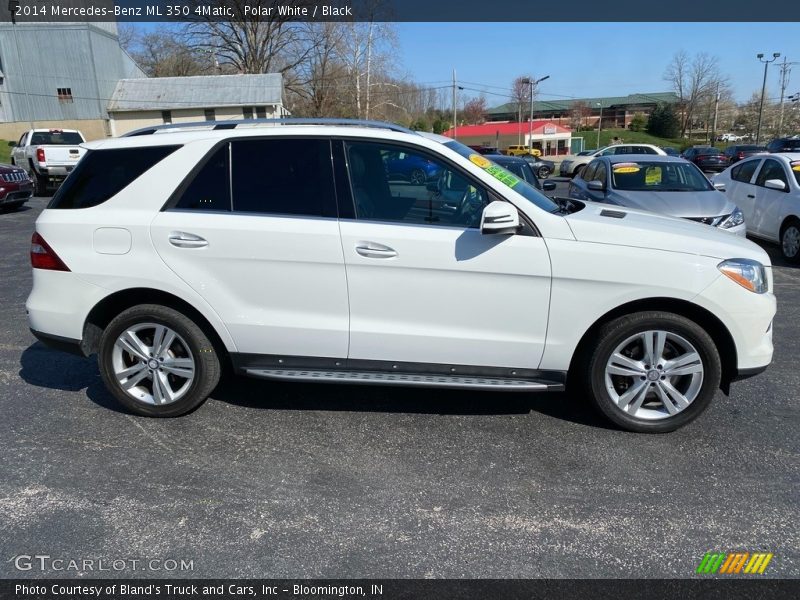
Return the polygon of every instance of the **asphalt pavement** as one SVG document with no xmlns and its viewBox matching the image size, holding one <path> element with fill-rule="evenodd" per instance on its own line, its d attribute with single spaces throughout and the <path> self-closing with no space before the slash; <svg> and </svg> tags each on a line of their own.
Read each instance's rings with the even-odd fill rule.
<svg viewBox="0 0 800 600">
<path fill-rule="evenodd" d="M 23 210 L 0 217 L 0 577 L 98 576 L 475 578 L 692 577 L 705 552 L 762 551 L 775 553 L 764 577 L 796 577 L 800 574 L 798 422 L 800 311 L 800 268 L 779 264 L 774 272 L 779 309 L 774 328 L 775 362 L 763 376 L 734 384 L 730 398 L 718 393 L 710 409 L 697 421 L 674 434 L 638 435 L 612 429 L 578 398 L 567 394 L 533 395 L 372 387 L 273 383 L 246 379 L 225 382 L 205 405 L 188 416 L 164 421 L 125 414 L 102 386 L 95 359 L 83 359 L 44 348 L 28 331 L 23 304 L 30 287 L 29 242 L 35 218 L 47 200 L 36 198 Z M 157 573 L 141 569 L 99 573 L 80 563 L 76 570 L 18 569 L 18 556 L 38 554 L 65 560 L 156 560 Z M 191 561 L 191 572 L 163 567 L 168 560 Z"/>
</svg>

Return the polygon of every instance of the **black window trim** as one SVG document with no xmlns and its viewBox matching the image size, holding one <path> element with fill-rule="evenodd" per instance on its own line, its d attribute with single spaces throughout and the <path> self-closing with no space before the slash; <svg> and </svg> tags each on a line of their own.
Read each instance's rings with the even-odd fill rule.
<svg viewBox="0 0 800 600">
<path fill-rule="evenodd" d="M 235 211 L 233 207 L 233 175 L 232 142 L 241 141 L 252 141 L 306 139 L 326 141 L 331 145 L 333 140 L 328 136 L 309 134 L 300 135 L 240 136 L 226 138 L 215 143 L 188 173 L 176 188 L 158 212 L 184 212 L 197 214 L 236 215 L 255 216 L 259 217 L 326 220 L 335 220 L 341 217 L 320 215 L 268 212 Z M 229 211 L 177 208 L 178 203 L 188 187 L 221 147 L 228 144 L 228 176 L 230 207 Z M 333 206 L 337 215 L 340 215 L 336 180 L 335 164 L 332 150 L 330 154 L 333 195 Z"/>
<path fill-rule="evenodd" d="M 352 209 L 354 215 L 346 219 L 358 222 L 384 224 L 412 227 L 426 227 L 445 228 L 455 230 L 470 230 L 474 228 L 469 228 L 446 225 L 423 224 L 399 221 L 370 219 L 357 219 L 356 214 L 354 197 L 349 169 L 349 163 L 345 146 L 347 142 L 362 142 L 393 145 L 407 148 L 412 152 L 419 153 L 446 164 L 450 168 L 465 177 L 467 181 L 479 189 L 484 190 L 490 202 L 492 197 L 498 200 L 510 203 L 517 209 L 521 220 L 526 226 L 515 235 L 524 235 L 536 237 L 541 237 L 541 233 L 530 218 L 514 203 L 493 188 L 489 188 L 481 182 L 476 180 L 472 174 L 466 171 L 449 158 L 440 154 L 431 152 L 429 149 L 403 141 L 365 136 L 334 136 L 330 139 L 341 141 L 344 155 L 345 167 L 344 175 L 346 179 L 348 196 L 346 200 L 348 207 Z"/>
</svg>

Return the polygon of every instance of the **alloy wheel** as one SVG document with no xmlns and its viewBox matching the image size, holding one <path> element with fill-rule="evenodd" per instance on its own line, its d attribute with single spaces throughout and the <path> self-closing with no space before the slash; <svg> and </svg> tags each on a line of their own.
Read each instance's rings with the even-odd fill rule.
<svg viewBox="0 0 800 600">
<path fill-rule="evenodd" d="M 800 230 L 797 225 L 789 225 L 784 232 L 781 241 L 783 253 L 787 258 L 796 258 L 800 249 Z"/>
</svg>

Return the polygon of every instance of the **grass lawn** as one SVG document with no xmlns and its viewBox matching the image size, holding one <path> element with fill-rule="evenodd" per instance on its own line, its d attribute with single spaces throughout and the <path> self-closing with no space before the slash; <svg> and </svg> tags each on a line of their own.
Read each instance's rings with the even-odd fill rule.
<svg viewBox="0 0 800 600">
<path fill-rule="evenodd" d="M 693 145 L 705 143 L 703 139 L 674 139 L 662 138 L 651 135 L 645 132 L 636 132 L 625 129 L 609 129 L 600 131 L 600 145 L 597 144 L 597 131 L 582 131 L 573 133 L 573 137 L 584 137 L 584 149 L 589 149 L 601 147 L 609 145 L 613 137 L 618 137 L 622 139 L 624 143 L 644 143 L 672 147 L 680 151 Z M 718 142 L 715 147 L 724 148 L 727 144 Z"/>
<path fill-rule="evenodd" d="M 8 144 L 8 140 L 0 140 L 0 163 L 6 164 L 10 164 L 10 157 L 12 148 Z"/>
</svg>

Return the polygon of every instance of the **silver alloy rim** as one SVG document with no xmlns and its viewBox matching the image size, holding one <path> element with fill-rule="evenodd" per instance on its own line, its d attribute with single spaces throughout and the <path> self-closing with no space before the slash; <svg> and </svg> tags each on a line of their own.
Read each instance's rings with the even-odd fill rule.
<svg viewBox="0 0 800 600">
<path fill-rule="evenodd" d="M 411 180 L 412 184 L 419 185 L 423 184 L 425 181 L 425 174 L 421 169 L 416 169 L 411 172 Z"/>
<path fill-rule="evenodd" d="M 800 250 L 800 231 L 796 226 L 792 225 L 785 230 L 782 241 L 782 244 L 784 255 L 790 258 L 794 258 Z"/>
<path fill-rule="evenodd" d="M 700 393 L 703 381 L 704 370 L 701 356 L 689 341 L 675 333 L 657 330 L 649 330 L 630 336 L 615 348 L 606 364 L 605 375 L 606 388 L 617 407 L 626 414 L 640 419 L 655 420 L 673 417 L 688 408 Z"/>
<path fill-rule="evenodd" d="M 154 323 L 141 323 L 128 328 L 121 333 L 115 343 L 112 353 L 112 365 L 115 377 L 121 389 L 132 398 L 145 404 L 161 406 L 171 404 L 181 399 L 190 388 L 196 373 L 195 362 L 188 345 L 180 335 L 165 325 Z"/>
</svg>

